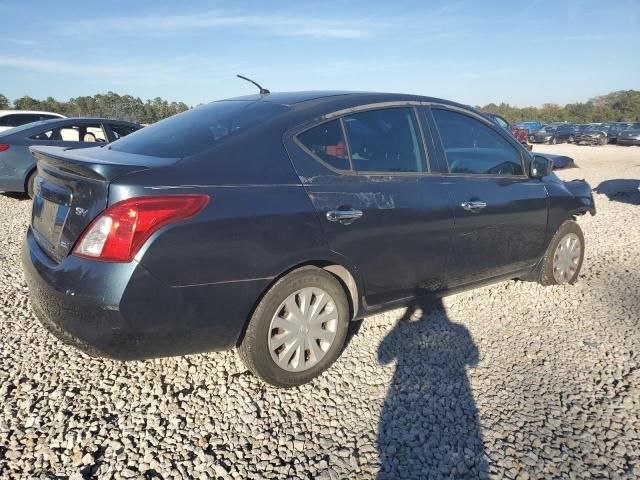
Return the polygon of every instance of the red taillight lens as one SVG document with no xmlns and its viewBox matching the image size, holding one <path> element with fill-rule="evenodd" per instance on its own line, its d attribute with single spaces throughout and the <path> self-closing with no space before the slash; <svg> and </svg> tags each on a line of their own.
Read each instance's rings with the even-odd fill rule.
<svg viewBox="0 0 640 480">
<path fill-rule="evenodd" d="M 6 144 L 0 144 L 0 152 L 2 152 L 8 150 L 10 147 L 10 145 Z"/>
<path fill-rule="evenodd" d="M 119 202 L 108 208 L 97 217 L 82 234 L 73 251 L 74 255 L 98 260 L 116 262 L 130 262 L 145 242 L 152 234 L 165 225 L 192 217 L 201 211 L 208 203 L 210 198 L 206 195 L 168 195 L 160 196 L 136 197 Z"/>
</svg>

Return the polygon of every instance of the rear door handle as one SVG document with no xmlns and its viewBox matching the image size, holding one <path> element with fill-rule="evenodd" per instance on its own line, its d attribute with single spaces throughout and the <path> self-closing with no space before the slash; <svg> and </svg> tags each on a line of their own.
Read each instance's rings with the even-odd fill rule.
<svg viewBox="0 0 640 480">
<path fill-rule="evenodd" d="M 343 210 L 336 210 L 328 211 L 326 214 L 326 219 L 332 222 L 338 222 L 347 225 L 352 223 L 359 219 L 363 216 L 363 212 L 361 210 L 351 209 L 347 209 Z"/>
<path fill-rule="evenodd" d="M 480 201 L 469 201 L 461 203 L 461 207 L 464 209 L 473 213 L 477 213 L 479 212 L 487 206 L 486 202 Z"/>
</svg>

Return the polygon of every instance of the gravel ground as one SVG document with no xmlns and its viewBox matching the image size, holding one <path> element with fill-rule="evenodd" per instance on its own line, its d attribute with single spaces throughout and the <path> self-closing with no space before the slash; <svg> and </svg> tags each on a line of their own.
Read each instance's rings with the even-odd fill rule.
<svg viewBox="0 0 640 480">
<path fill-rule="evenodd" d="M 535 150 L 573 155 L 580 168 L 561 172 L 563 178 L 586 178 L 594 188 L 605 181 L 596 197 L 598 216 L 579 219 L 588 245 L 581 278 L 575 286 L 542 288 L 536 284 L 511 281 L 449 297 L 440 305 L 410 308 L 368 318 L 357 324 L 347 349 L 332 369 L 309 385 L 287 391 L 267 388 L 246 372 L 232 352 L 130 363 L 90 358 L 55 340 L 37 323 L 30 310 L 17 252 L 28 220 L 30 203 L 14 197 L 0 197 L 0 478 L 330 478 L 412 478 L 463 477 L 529 478 L 640 477 L 640 233 L 640 195 L 630 189 L 640 178 L 640 148 L 543 146 Z"/>
</svg>

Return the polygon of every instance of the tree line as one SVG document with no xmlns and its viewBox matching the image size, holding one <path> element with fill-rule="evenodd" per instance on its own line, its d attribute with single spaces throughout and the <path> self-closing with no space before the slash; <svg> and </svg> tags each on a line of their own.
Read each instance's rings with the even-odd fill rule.
<svg viewBox="0 0 640 480">
<path fill-rule="evenodd" d="M 16 99 L 10 102 L 5 95 L 0 94 L 0 109 L 39 110 L 48 111 L 62 114 L 69 117 L 98 117 L 125 120 L 146 124 L 152 123 L 181 112 L 188 110 L 189 106 L 182 102 L 169 102 L 159 97 L 144 101 L 138 97 L 134 97 L 130 95 L 120 95 L 110 91 L 105 94 L 98 94 L 91 96 L 83 96 L 72 98 L 67 101 L 59 101 L 52 97 L 41 100 L 26 96 Z"/>
<path fill-rule="evenodd" d="M 610 122 L 618 121 L 629 122 L 640 121 L 640 91 L 634 90 L 627 90 L 614 92 L 593 98 L 583 103 L 573 103 L 562 106 L 550 103 L 545 104 L 541 107 L 532 107 L 518 108 L 505 103 L 496 104 L 492 103 L 478 108 L 482 110 L 498 114 L 504 117 L 512 123 L 523 121 L 538 121 L 542 123 L 548 123 L 558 121 L 565 121 L 573 123 Z"/>
<path fill-rule="evenodd" d="M 41 100 L 26 96 L 10 101 L 0 93 L 0 109 L 44 110 L 62 114 L 70 117 L 85 116 L 101 117 L 125 120 L 148 124 L 190 109 L 184 102 L 169 102 L 158 97 L 144 101 L 138 97 L 109 93 L 71 98 L 67 101 L 59 101 L 51 97 Z M 504 103 L 497 105 L 493 103 L 480 107 L 481 110 L 499 114 L 511 122 L 528 121 L 539 121 L 543 123 L 558 121 L 566 121 L 574 123 L 608 122 L 613 121 L 640 121 L 640 91 L 627 90 L 614 92 L 593 98 L 583 103 L 573 103 L 562 106 L 550 103 L 545 104 L 541 107 L 528 107 L 520 108 Z"/>
</svg>

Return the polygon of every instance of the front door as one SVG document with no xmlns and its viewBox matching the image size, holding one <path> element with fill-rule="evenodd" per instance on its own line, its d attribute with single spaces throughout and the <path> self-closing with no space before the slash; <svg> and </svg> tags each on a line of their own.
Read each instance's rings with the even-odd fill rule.
<svg viewBox="0 0 640 480">
<path fill-rule="evenodd" d="M 526 173 L 521 150 L 501 132 L 489 122 L 458 111 L 442 108 L 431 108 L 432 116 L 437 132 L 435 136 L 447 171 L 448 186 L 454 211 L 455 221 L 451 259 L 448 270 L 449 285 L 453 286 L 481 280 L 517 271 L 533 265 L 544 254 L 548 209 L 547 193 L 543 183 L 538 179 L 530 179 Z"/>
<path fill-rule="evenodd" d="M 298 135 L 298 144 L 305 153 L 327 167 L 322 175 L 301 175 L 307 191 L 318 213 L 330 249 L 346 257 L 356 266 L 363 281 L 367 305 L 378 305 L 401 298 L 423 295 L 441 289 L 448 259 L 453 225 L 453 216 L 443 177 L 430 174 L 422 135 L 413 107 L 379 109 L 350 114 L 312 128 Z"/>
</svg>

